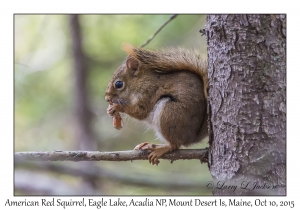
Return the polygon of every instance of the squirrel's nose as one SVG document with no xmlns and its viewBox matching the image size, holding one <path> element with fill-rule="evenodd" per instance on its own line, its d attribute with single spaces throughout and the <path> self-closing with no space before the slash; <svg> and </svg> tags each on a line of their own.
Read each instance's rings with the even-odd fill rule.
<svg viewBox="0 0 300 210">
<path fill-rule="evenodd" d="M 105 95 L 105 99 L 108 103 L 109 101 L 110 103 L 111 99 L 109 96 Z"/>
</svg>

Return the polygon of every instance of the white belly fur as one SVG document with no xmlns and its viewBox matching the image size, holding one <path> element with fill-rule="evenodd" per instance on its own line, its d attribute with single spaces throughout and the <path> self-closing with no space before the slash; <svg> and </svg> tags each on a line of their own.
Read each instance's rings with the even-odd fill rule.
<svg viewBox="0 0 300 210">
<path fill-rule="evenodd" d="M 168 144 L 168 142 L 162 134 L 161 131 L 160 120 L 162 112 L 166 103 L 169 99 L 168 98 L 164 98 L 160 100 L 159 100 L 154 107 L 150 114 L 147 118 L 143 120 L 149 127 L 155 131 L 156 137 L 162 141 L 164 143 Z"/>
</svg>

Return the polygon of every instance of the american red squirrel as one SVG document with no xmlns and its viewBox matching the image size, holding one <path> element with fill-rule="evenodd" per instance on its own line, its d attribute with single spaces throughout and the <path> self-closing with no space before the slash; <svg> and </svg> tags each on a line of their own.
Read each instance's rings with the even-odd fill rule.
<svg viewBox="0 0 300 210">
<path fill-rule="evenodd" d="M 136 149 L 147 150 L 152 151 L 148 157 L 150 163 L 158 165 L 160 157 L 164 154 L 179 148 L 181 146 L 186 146 L 201 141 L 207 134 L 207 61 L 201 57 L 195 52 L 179 48 L 170 48 L 162 50 L 148 50 L 141 48 L 135 47 L 129 44 L 124 44 L 123 49 L 128 55 L 126 62 L 115 71 L 106 89 L 105 100 L 111 104 L 106 111 L 111 116 L 118 115 L 119 112 L 123 112 L 136 119 L 146 122 L 155 131 L 157 136 L 164 144 L 155 144 L 143 143 L 136 146 Z"/>
</svg>

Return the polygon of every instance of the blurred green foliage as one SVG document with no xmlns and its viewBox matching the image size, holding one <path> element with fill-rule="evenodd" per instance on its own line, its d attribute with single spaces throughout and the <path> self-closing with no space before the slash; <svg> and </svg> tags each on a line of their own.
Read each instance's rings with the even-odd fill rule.
<svg viewBox="0 0 300 210">
<path fill-rule="evenodd" d="M 15 151 L 30 151 L 73 150 L 77 148 L 76 135 L 75 111 L 74 107 L 75 99 L 75 93 L 74 89 L 75 81 L 72 58 L 72 45 L 68 15 L 15 15 L 15 60 L 14 77 L 15 99 Z M 130 150 L 136 145 L 144 141 L 155 142 L 153 133 L 135 121 L 125 116 L 124 120 L 125 126 L 121 131 L 115 130 L 112 125 L 112 119 L 106 115 L 107 104 L 104 99 L 104 95 L 107 84 L 114 70 L 123 62 L 126 57 L 125 53 L 121 50 L 122 43 L 131 43 L 138 46 L 145 42 L 171 15 L 80 15 L 80 19 L 83 41 L 84 52 L 87 56 L 89 100 L 93 117 L 93 128 L 99 147 L 94 149 L 101 151 Z M 164 28 L 145 48 L 160 48 L 168 46 L 178 46 L 188 48 L 194 48 L 206 55 L 206 44 L 205 37 L 201 37 L 199 30 L 205 27 L 205 15 L 179 15 Z M 169 174 L 167 178 L 172 179 L 171 175 L 175 174 L 184 179 L 190 177 L 203 183 L 211 179 L 206 163 L 202 165 L 197 161 L 177 161 L 171 164 L 167 161 L 161 161 L 160 167 L 155 167 L 144 161 L 133 162 L 100 162 L 95 164 L 111 170 L 121 169 L 125 176 L 135 176 L 135 172 L 142 171 L 152 177 L 160 177 Z M 200 195 L 210 193 L 205 188 L 198 191 L 176 191 L 160 189 L 142 188 L 134 186 L 127 186 L 126 190 L 119 184 L 113 183 L 108 180 L 103 188 L 106 194 L 115 194 L 119 195 L 126 194 L 175 194 L 179 195 L 190 194 Z M 199 143 L 191 148 L 200 148 L 207 147 L 207 143 Z"/>
</svg>

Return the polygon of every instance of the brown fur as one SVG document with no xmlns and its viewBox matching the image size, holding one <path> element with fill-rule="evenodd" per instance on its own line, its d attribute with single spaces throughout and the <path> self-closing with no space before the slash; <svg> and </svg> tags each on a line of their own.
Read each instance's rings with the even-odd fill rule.
<svg viewBox="0 0 300 210">
<path fill-rule="evenodd" d="M 153 164 L 159 164 L 158 158 L 164 154 L 178 148 L 183 145 L 187 146 L 193 143 L 201 141 L 207 134 L 207 115 L 206 111 L 207 95 L 207 62 L 194 52 L 188 50 L 171 48 L 162 50 L 149 50 L 133 47 L 130 43 L 122 47 L 128 54 L 126 63 L 117 69 L 112 78 L 108 86 L 105 97 L 107 101 L 115 104 L 107 111 L 111 116 L 118 112 L 124 112 L 137 119 L 146 121 L 155 130 L 159 137 L 168 142 L 167 145 L 142 144 L 141 149 L 149 149 L 153 151 L 149 156 L 149 161 Z M 123 81 L 124 87 L 117 89 L 114 85 L 116 81 Z"/>
</svg>

